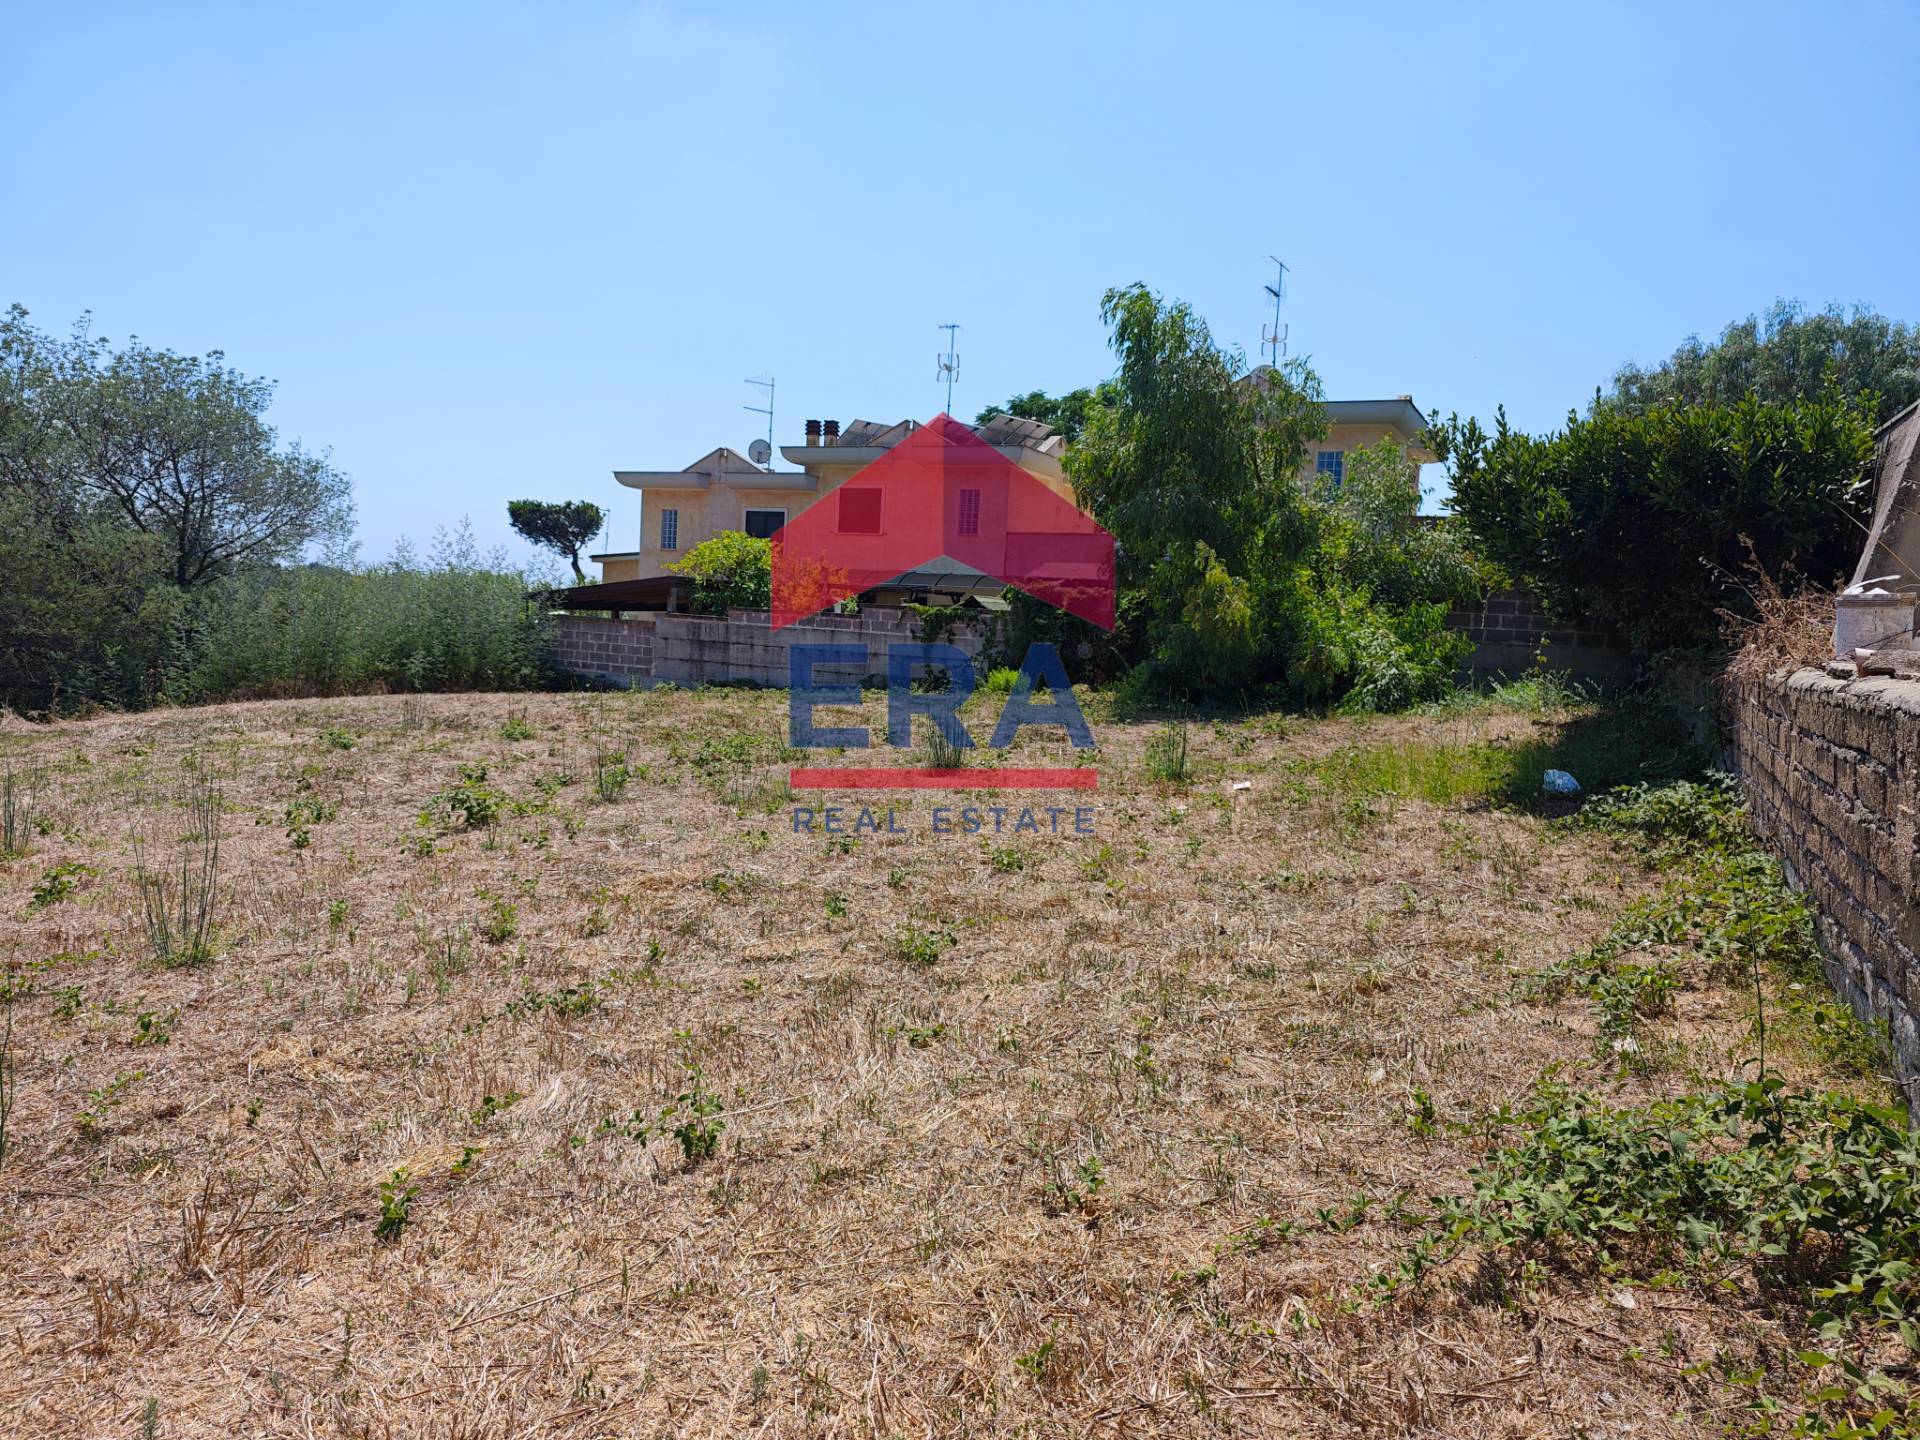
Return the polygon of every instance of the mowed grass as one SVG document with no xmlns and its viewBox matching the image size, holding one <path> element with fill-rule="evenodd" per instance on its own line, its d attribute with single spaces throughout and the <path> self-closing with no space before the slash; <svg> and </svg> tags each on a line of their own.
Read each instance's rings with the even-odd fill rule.
<svg viewBox="0 0 1920 1440">
<path fill-rule="evenodd" d="M 1370 1300 L 1370 1281 L 1403 1252 L 1426 1194 L 1458 1192 L 1488 1117 L 1524 1103 L 1545 1074 L 1632 1104 L 1684 1076 L 1734 1073 L 1750 1051 L 1741 995 L 1702 978 L 1674 997 L 1658 1070 L 1610 1063 L 1591 1004 L 1540 995 L 1529 979 L 1592 947 L 1660 878 L 1536 807 L 1537 766 L 1587 745 L 1587 768 L 1669 763 L 1594 706 L 1482 704 L 1393 719 L 1115 717 L 1091 699 L 1096 755 L 1030 731 L 1010 763 L 1093 766 L 1100 788 L 1065 799 L 992 790 L 995 755 L 969 751 L 981 790 L 876 796 L 873 827 L 795 832 L 782 694 L 657 692 L 643 695 L 461 696 L 251 704 L 3 730 L 0 745 L 35 791 L 27 850 L 0 863 L 9 1144 L 0 1171 L 1 1422 L 18 1435 L 296 1436 L 1565 1434 L 1573 1422 L 1641 1436 L 1694 1434 L 1718 1403 L 1687 1367 L 1769 1344 L 1769 1319 L 1737 1297 L 1623 1310 L 1604 1284 L 1548 1280 L 1520 1298 L 1457 1276 L 1392 1305 Z M 218 791 L 218 871 L 206 953 L 156 955 L 142 897 L 207 849 L 193 796 Z M 1091 805 L 1092 833 L 1018 826 L 1026 805 Z M 935 806 L 1006 812 L 977 833 L 934 833 Z M 981 736 L 997 704 L 979 696 L 966 713 Z"/>
</svg>

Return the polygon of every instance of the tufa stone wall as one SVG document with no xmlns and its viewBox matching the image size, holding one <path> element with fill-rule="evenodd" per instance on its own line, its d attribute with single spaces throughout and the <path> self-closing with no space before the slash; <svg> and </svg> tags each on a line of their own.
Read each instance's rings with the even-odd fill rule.
<svg viewBox="0 0 1920 1440">
<path fill-rule="evenodd" d="M 621 620 L 562 615 L 552 617 L 556 659 L 561 669 L 633 686 L 670 681 L 683 686 L 724 683 L 785 687 L 789 676 L 789 648 L 794 644 L 864 644 L 869 652 L 868 676 L 885 676 L 888 645 L 920 643 L 919 618 L 899 609 L 871 608 L 851 616 L 819 615 L 774 632 L 767 611 L 731 611 L 727 617 L 658 612 Z M 977 662 L 989 639 L 984 622 L 955 625 L 942 639 Z"/>
<path fill-rule="evenodd" d="M 1920 682 L 1885 679 L 1847 680 L 1812 669 L 1733 685 L 1730 691 L 1732 749 L 1756 826 L 1777 847 L 1792 880 L 1815 902 L 1829 977 L 1858 1013 L 1889 1025 L 1900 1083 L 1912 1105 L 1920 1073 L 1920 881 Z"/>
</svg>

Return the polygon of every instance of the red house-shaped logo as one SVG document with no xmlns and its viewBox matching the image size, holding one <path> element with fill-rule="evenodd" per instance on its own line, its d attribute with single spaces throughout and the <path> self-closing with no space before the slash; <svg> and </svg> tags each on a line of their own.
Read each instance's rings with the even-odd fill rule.
<svg viewBox="0 0 1920 1440">
<path fill-rule="evenodd" d="M 836 601 L 885 584 L 899 576 L 947 558 L 1109 630 L 1115 624 L 1115 543 L 1112 535 L 1067 500 L 945 413 L 911 434 L 788 523 L 772 537 L 772 626 L 777 629 L 813 615 Z"/>
</svg>

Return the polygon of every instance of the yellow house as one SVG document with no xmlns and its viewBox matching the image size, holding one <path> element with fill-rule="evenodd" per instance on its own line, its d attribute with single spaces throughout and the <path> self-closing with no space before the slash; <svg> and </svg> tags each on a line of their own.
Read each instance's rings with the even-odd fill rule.
<svg viewBox="0 0 1920 1440">
<path fill-rule="evenodd" d="M 642 491 L 640 549 L 590 556 L 601 563 L 604 582 L 664 576 L 691 548 L 725 529 L 767 538 L 820 496 L 818 477 L 807 471 L 775 472 L 728 448 L 722 446 L 678 471 L 614 471 L 619 484 Z"/>
<path fill-rule="evenodd" d="M 804 445 L 781 447 L 782 457 L 800 468 L 777 472 L 723 446 L 680 471 L 614 471 L 618 483 L 641 491 L 641 532 L 638 550 L 594 555 L 606 582 L 661 577 L 692 547 L 726 529 L 765 538 L 876 460 L 919 427 L 911 419 L 890 425 L 856 419 L 842 431 L 837 421 L 808 420 Z M 1072 493 L 1060 461 L 1065 442 L 1050 426 L 1013 417 L 999 416 L 971 428 L 981 439 L 1071 503 Z M 996 595 L 1000 589 L 964 566 L 902 578 L 902 594 L 925 592 L 956 596 L 973 591 L 973 577 Z"/>
<path fill-rule="evenodd" d="M 1425 418 L 1408 395 L 1401 395 L 1388 400 L 1323 401 L 1328 421 L 1328 435 L 1312 447 L 1303 467 L 1303 473 L 1323 478 L 1336 486 L 1344 479 L 1346 454 L 1390 439 L 1400 445 L 1411 458 L 1421 463 L 1432 463 L 1438 458 L 1424 443 Z"/>
<path fill-rule="evenodd" d="M 681 471 L 615 470 L 616 481 L 642 493 L 639 549 L 593 555 L 606 583 L 665 577 L 690 548 L 726 529 L 766 538 L 877 459 L 918 427 L 913 420 L 884 424 L 856 419 L 843 432 L 836 421 L 808 420 L 804 445 L 781 447 L 781 456 L 798 469 L 776 471 L 726 447 L 715 449 Z M 1344 476 L 1347 453 L 1391 438 L 1422 463 L 1436 458 L 1421 442 L 1426 420 L 1407 395 L 1391 400 L 1325 401 L 1329 433 L 1303 461 L 1303 476 L 1338 485 Z M 1035 421 L 998 414 L 971 428 L 983 440 L 1071 503 L 1074 494 L 1061 464 L 1065 440 L 1049 426 Z M 964 566 L 909 575 L 883 598 L 956 599 L 968 593 L 998 593 L 999 587 Z M 662 585 L 660 602 L 676 609 L 681 589 Z M 1258 370 L 1248 380 L 1260 384 Z"/>
</svg>

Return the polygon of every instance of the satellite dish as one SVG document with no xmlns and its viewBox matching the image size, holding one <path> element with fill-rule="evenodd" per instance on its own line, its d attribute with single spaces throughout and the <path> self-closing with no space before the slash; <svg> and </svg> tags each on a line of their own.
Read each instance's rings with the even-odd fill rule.
<svg viewBox="0 0 1920 1440">
<path fill-rule="evenodd" d="M 750 444 L 748 450 L 748 457 L 755 465 L 764 465 L 770 460 L 772 452 L 769 442 L 763 438 L 756 438 Z"/>
</svg>

